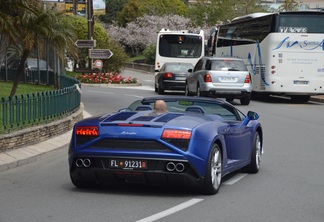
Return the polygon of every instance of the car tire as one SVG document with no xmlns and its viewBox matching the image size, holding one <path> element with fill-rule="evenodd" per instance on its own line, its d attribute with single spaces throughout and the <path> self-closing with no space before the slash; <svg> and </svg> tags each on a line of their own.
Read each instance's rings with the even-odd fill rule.
<svg viewBox="0 0 324 222">
<path fill-rule="evenodd" d="M 188 84 L 186 84 L 185 91 L 185 96 L 191 96 L 191 93 L 190 93 Z"/>
<path fill-rule="evenodd" d="M 154 88 L 156 93 L 157 91 L 158 93 L 158 87 L 157 89 L 156 82 Z"/>
<path fill-rule="evenodd" d="M 206 93 L 201 91 L 200 85 L 198 83 L 197 88 L 196 95 L 197 97 L 201 97 L 206 96 Z"/>
<path fill-rule="evenodd" d="M 160 87 L 160 84 L 157 89 L 157 91 L 159 95 L 163 95 L 164 94 L 164 90 Z"/>
<path fill-rule="evenodd" d="M 228 102 L 233 102 L 234 98 L 232 97 L 227 97 L 226 100 Z"/>
<path fill-rule="evenodd" d="M 240 98 L 240 101 L 241 105 L 249 105 L 251 98 L 251 94 L 249 94 L 247 95 L 242 98 Z"/>
<path fill-rule="evenodd" d="M 208 159 L 208 163 L 205 176 L 204 183 L 201 187 L 201 192 L 204 194 L 212 195 L 217 193 L 219 190 L 221 184 L 222 176 L 222 155 L 221 150 L 218 144 L 214 144 L 210 151 L 210 153 Z"/>
<path fill-rule="evenodd" d="M 256 132 L 254 137 L 252 151 L 251 156 L 251 160 L 250 164 L 243 168 L 243 172 L 250 173 L 258 173 L 260 166 L 261 161 L 262 149 L 261 138 L 259 132 Z"/>
</svg>

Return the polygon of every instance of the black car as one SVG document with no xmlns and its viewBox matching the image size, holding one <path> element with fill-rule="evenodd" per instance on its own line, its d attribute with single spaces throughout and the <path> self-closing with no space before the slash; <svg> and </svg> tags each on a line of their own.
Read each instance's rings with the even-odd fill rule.
<svg viewBox="0 0 324 222">
<path fill-rule="evenodd" d="M 163 94 L 165 90 L 185 90 L 186 77 L 187 77 L 189 73 L 188 72 L 189 69 L 193 69 L 193 65 L 190 63 L 165 63 L 161 68 L 160 70 L 156 70 L 155 81 L 155 91 L 159 94 Z"/>
</svg>

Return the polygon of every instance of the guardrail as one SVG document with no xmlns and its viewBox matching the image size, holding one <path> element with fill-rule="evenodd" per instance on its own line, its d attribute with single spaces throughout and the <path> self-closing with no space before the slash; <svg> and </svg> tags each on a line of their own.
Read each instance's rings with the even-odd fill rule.
<svg viewBox="0 0 324 222">
<path fill-rule="evenodd" d="M 154 65 L 150 65 L 142 63 L 124 63 L 124 67 L 127 68 L 135 69 L 149 72 L 155 72 L 155 67 Z"/>
<path fill-rule="evenodd" d="M 29 73 L 29 78 L 27 82 L 54 85 L 60 85 L 60 89 L 41 93 L 34 93 L 23 95 L 17 95 L 12 98 L 6 97 L 1 97 L 0 120 L 0 133 L 4 133 L 24 128 L 41 124 L 45 124 L 54 120 L 62 118 L 71 114 L 80 107 L 81 99 L 79 88 L 81 86 L 79 81 L 71 77 L 65 75 L 59 76 L 55 75 L 52 71 L 47 75 L 43 74 L 41 78 L 37 74 L 38 78 L 34 78 L 36 73 Z M 4 80 L 3 70 L 0 70 L 0 80 L 12 81 L 14 77 L 8 70 Z"/>
</svg>

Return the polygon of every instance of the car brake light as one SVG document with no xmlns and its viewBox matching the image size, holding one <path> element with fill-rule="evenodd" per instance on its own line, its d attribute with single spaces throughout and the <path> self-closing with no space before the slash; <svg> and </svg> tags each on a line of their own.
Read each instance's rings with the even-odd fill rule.
<svg viewBox="0 0 324 222">
<path fill-rule="evenodd" d="M 166 73 L 164 73 L 163 76 L 165 78 L 172 78 L 173 74 L 172 76 L 172 73 L 168 72 Z"/>
<path fill-rule="evenodd" d="M 246 75 L 246 77 L 244 83 L 250 83 L 251 82 L 250 75 Z"/>
<path fill-rule="evenodd" d="M 75 135 L 76 134 L 78 136 L 99 136 L 99 134 L 98 127 L 96 126 L 80 126 L 76 127 Z"/>
<path fill-rule="evenodd" d="M 140 127 L 144 125 L 142 124 L 134 124 L 130 123 L 127 123 L 123 124 L 118 124 L 118 126 L 123 126 L 136 127 Z"/>
<path fill-rule="evenodd" d="M 210 74 L 206 74 L 204 77 L 204 81 L 207 82 L 212 82 L 212 79 Z"/>
<path fill-rule="evenodd" d="M 190 139 L 191 135 L 191 131 L 187 130 L 179 130 L 169 129 L 165 129 L 162 134 L 162 139 Z"/>
</svg>

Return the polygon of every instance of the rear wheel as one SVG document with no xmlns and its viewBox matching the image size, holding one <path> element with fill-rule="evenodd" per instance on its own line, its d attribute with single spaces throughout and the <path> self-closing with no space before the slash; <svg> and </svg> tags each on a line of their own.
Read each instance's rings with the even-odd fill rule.
<svg viewBox="0 0 324 222">
<path fill-rule="evenodd" d="M 256 132 L 254 139 L 253 145 L 252 149 L 251 160 L 250 164 L 243 168 L 243 171 L 247 173 L 256 173 L 259 171 L 261 160 L 261 153 L 262 149 L 261 140 L 259 132 Z"/>
<path fill-rule="evenodd" d="M 164 93 L 164 91 L 160 86 L 159 84 L 157 91 L 159 95 L 165 94 Z"/>
<path fill-rule="evenodd" d="M 244 96 L 244 97 L 240 99 L 241 105 L 249 105 L 251 98 L 251 94 L 248 94 Z"/>
<path fill-rule="evenodd" d="M 201 188 L 202 193 L 211 195 L 212 194 L 216 194 L 220 188 L 222 176 L 222 157 L 221 150 L 218 144 L 214 144 L 211 150 L 209 155 L 207 168 L 204 183 Z"/>
<path fill-rule="evenodd" d="M 294 102 L 308 102 L 310 100 L 310 96 L 308 95 L 293 95 L 292 97 L 291 95 L 291 100 Z"/>
<path fill-rule="evenodd" d="M 188 84 L 186 84 L 185 91 L 185 96 L 191 96 L 191 93 L 190 93 Z"/>
<path fill-rule="evenodd" d="M 197 86 L 197 90 L 196 95 L 198 97 L 206 96 L 206 93 L 202 91 L 201 90 L 199 83 Z"/>
</svg>

